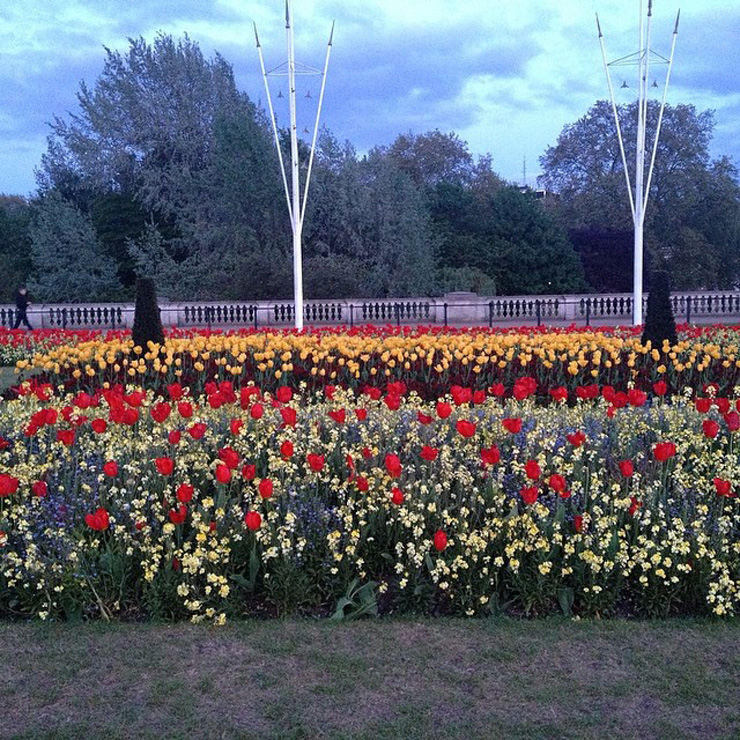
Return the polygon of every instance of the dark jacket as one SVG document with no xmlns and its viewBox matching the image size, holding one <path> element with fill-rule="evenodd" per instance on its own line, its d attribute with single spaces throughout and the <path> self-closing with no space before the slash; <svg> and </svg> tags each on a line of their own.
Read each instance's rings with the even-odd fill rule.
<svg viewBox="0 0 740 740">
<path fill-rule="evenodd" d="M 22 293 L 18 290 L 15 297 L 16 307 L 20 310 L 26 310 L 30 302 L 30 297 L 28 291 Z"/>
</svg>

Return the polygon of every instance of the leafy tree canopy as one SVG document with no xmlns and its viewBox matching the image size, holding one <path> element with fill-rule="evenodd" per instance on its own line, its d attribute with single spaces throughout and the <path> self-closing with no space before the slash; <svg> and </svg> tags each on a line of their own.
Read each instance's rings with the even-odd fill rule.
<svg viewBox="0 0 740 740">
<path fill-rule="evenodd" d="M 655 266 L 667 268 L 675 288 L 727 288 L 740 279 L 739 247 L 740 243 L 740 188 L 737 171 L 725 157 L 711 162 L 709 150 L 714 124 L 712 111 L 699 112 L 691 105 L 666 106 L 657 152 L 645 220 L 645 244 Z M 633 228 L 621 154 L 611 104 L 600 100 L 578 121 L 564 128 L 555 146 L 549 147 L 540 160 L 543 171 L 540 184 L 559 195 L 553 210 L 566 228 L 600 232 L 611 229 L 619 232 Z M 633 184 L 636 154 L 637 103 L 618 107 L 629 175 Z M 647 108 L 647 163 L 651 156 L 660 106 L 652 101 Z"/>
</svg>

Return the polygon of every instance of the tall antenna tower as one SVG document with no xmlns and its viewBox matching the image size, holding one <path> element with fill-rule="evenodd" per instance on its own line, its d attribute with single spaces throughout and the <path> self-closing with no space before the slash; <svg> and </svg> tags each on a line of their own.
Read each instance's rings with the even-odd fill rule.
<svg viewBox="0 0 740 740">
<path fill-rule="evenodd" d="M 678 32 L 680 11 L 676 14 L 670 57 L 666 58 L 654 52 L 650 47 L 651 40 L 653 0 L 648 0 L 647 16 L 644 20 L 644 0 L 640 0 L 639 32 L 639 51 L 611 62 L 607 61 L 604 39 L 598 15 L 596 17 L 599 38 L 620 148 L 634 227 L 633 322 L 634 326 L 642 323 L 644 249 L 643 244 L 645 214 L 656 157 Z M 627 65 L 638 66 L 638 116 L 634 189 L 628 168 L 618 110 L 611 78 L 611 67 Z M 648 168 L 646 173 L 646 124 L 648 105 L 648 82 L 651 61 L 668 66 L 664 85 L 661 105 Z"/>
<path fill-rule="evenodd" d="M 286 0 L 285 5 L 286 38 L 288 57 L 287 61 L 270 71 L 266 70 L 262 51 L 255 22 L 254 27 L 255 39 L 267 96 L 268 105 L 292 228 L 293 242 L 293 270 L 294 280 L 295 326 L 296 330 L 302 330 L 304 325 L 302 261 L 302 232 L 309 186 L 324 95 L 329 61 L 332 45 L 334 21 L 331 26 L 323 72 L 296 62 L 292 8 L 292 0 Z M 320 75 L 322 80 L 303 191 L 301 192 L 297 123 L 296 94 L 296 75 Z M 290 113 L 291 171 L 290 186 L 281 147 L 274 109 L 268 79 L 270 75 L 287 76 L 288 84 Z M 277 95 L 282 98 L 282 91 Z"/>
</svg>

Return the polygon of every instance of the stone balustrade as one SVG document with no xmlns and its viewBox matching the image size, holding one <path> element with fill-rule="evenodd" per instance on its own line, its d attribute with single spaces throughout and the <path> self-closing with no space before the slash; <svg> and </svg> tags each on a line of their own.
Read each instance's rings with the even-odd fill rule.
<svg viewBox="0 0 740 740">
<path fill-rule="evenodd" d="M 492 326 L 541 325 L 546 326 L 631 324 L 633 295 L 625 294 L 541 295 L 537 296 L 479 296 L 473 293 L 449 293 L 441 297 L 374 299 L 344 299 L 306 300 L 304 306 L 304 322 L 306 326 L 358 325 L 369 324 L 467 326 Z M 163 326 L 183 328 L 210 327 L 218 328 L 259 327 L 290 328 L 294 323 L 294 303 L 289 300 L 279 301 L 261 301 L 159 302 Z M 28 316 L 34 328 L 103 329 L 128 329 L 132 327 L 134 316 L 134 303 L 92 303 L 88 304 L 37 304 L 29 307 Z M 673 292 L 671 299 L 676 321 L 703 324 L 718 323 L 740 323 L 740 292 L 729 291 Z M 15 321 L 15 306 L 0 304 L 0 326 L 11 327 Z"/>
</svg>

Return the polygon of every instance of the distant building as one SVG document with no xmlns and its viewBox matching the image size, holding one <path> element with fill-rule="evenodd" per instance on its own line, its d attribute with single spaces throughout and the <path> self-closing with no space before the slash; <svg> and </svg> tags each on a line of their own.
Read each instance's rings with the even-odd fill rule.
<svg viewBox="0 0 740 740">
<path fill-rule="evenodd" d="M 559 194 L 547 190 L 543 188 L 532 188 L 528 186 L 519 186 L 519 189 L 522 194 L 528 194 L 539 200 L 553 200 L 559 198 Z"/>
</svg>

